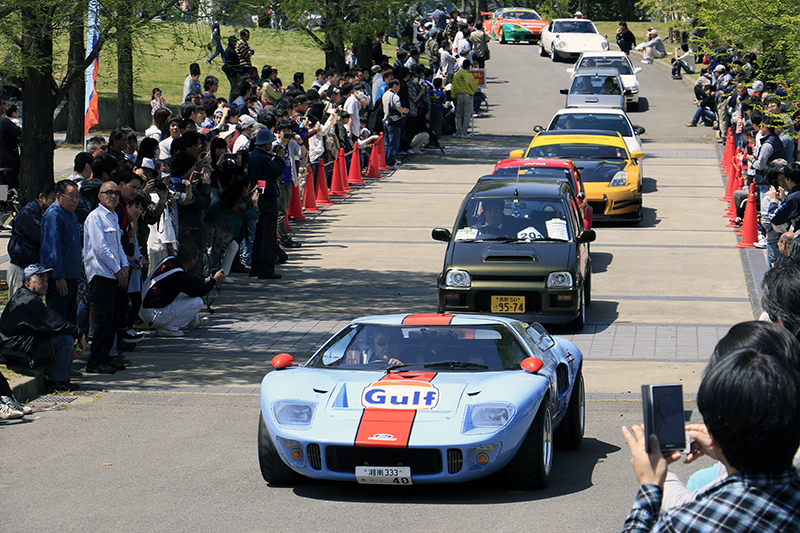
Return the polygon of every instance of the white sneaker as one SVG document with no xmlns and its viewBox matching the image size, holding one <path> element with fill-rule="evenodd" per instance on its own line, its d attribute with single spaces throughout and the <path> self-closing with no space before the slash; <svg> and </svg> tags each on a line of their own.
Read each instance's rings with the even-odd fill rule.
<svg viewBox="0 0 800 533">
<path fill-rule="evenodd" d="M 232 278 L 228 277 L 226 277 L 223 282 L 224 283 L 234 283 L 234 280 Z"/>
<path fill-rule="evenodd" d="M 641 62 L 645 64 L 652 64 L 652 60 L 648 59 L 642 59 Z"/>
<path fill-rule="evenodd" d="M 29 406 L 21 404 L 16 398 L 12 397 L 10 398 L 12 406 L 17 410 L 20 411 L 25 415 L 31 414 L 33 412 L 33 408 Z"/>
<path fill-rule="evenodd" d="M 16 409 L 11 402 L 11 398 L 5 396 L 0 398 L 0 419 L 14 419 L 21 418 L 24 413 Z"/>
<path fill-rule="evenodd" d="M 758 242 L 754 243 L 755 248 L 765 249 L 766 248 L 768 243 L 767 242 L 766 238 L 762 235 L 761 235 Z"/>
<path fill-rule="evenodd" d="M 183 331 L 177 330 L 173 331 L 162 327 L 158 327 L 155 331 L 157 336 L 162 337 L 183 337 L 184 335 Z"/>
<path fill-rule="evenodd" d="M 192 330 L 197 329 L 203 327 L 207 325 L 207 317 L 196 317 L 193 321 L 189 323 L 186 327 L 187 330 Z"/>
<path fill-rule="evenodd" d="M 458 133 L 454 133 L 451 137 L 458 138 L 462 137 L 462 135 Z"/>
</svg>

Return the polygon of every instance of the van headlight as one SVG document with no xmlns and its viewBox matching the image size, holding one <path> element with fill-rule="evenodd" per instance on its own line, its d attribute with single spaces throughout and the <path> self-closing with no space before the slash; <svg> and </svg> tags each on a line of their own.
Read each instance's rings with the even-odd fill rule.
<svg viewBox="0 0 800 533">
<path fill-rule="evenodd" d="M 621 172 L 617 172 L 609 184 L 609 187 L 622 187 L 626 185 L 628 176 L 627 177 L 627 172 L 623 171 L 619 171 Z"/>
<path fill-rule="evenodd" d="M 571 273 L 566 271 L 562 272 L 553 272 L 549 274 L 547 278 L 546 283 L 547 288 L 569 288 L 573 286 L 573 281 Z"/>
<path fill-rule="evenodd" d="M 452 287 L 467 288 L 471 286 L 471 275 L 466 271 L 457 269 L 453 269 L 448 271 L 445 277 L 445 286 Z"/>
</svg>

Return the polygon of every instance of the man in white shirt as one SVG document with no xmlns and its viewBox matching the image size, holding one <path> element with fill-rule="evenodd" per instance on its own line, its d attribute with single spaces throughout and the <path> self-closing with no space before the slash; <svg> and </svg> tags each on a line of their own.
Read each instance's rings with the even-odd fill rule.
<svg viewBox="0 0 800 533">
<path fill-rule="evenodd" d="M 92 298 L 97 310 L 96 326 L 89 360 L 86 368 L 89 373 L 112 374 L 119 370 L 124 370 L 125 366 L 111 358 L 110 352 L 114 344 L 116 333 L 121 321 L 119 300 L 127 297 L 129 262 L 121 244 L 122 231 L 115 211 L 120 199 L 119 187 L 112 180 L 103 183 L 98 194 L 100 205 L 88 215 L 84 225 L 84 265 L 92 293 Z"/>
<path fill-rule="evenodd" d="M 358 140 L 361 130 L 360 113 L 362 106 L 357 93 L 353 88 L 353 85 L 349 83 L 345 83 L 341 88 L 342 96 L 346 98 L 343 108 L 350 114 L 351 118 L 350 122 L 347 126 L 348 132 L 351 137 L 351 139 Z"/>
<path fill-rule="evenodd" d="M 654 58 L 662 58 L 666 56 L 666 50 L 663 40 L 658 35 L 658 30 L 651 28 L 648 32 L 647 36 L 649 40 L 636 46 L 634 50 L 643 51 L 643 57 L 642 62 L 646 64 L 651 64 Z"/>
</svg>

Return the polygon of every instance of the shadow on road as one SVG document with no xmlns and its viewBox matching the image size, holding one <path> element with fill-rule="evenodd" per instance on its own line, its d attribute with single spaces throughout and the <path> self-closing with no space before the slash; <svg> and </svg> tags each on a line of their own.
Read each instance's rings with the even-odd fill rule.
<svg viewBox="0 0 800 533">
<path fill-rule="evenodd" d="M 613 253 L 595 252 L 591 252 L 591 261 L 592 273 L 594 274 L 606 272 L 609 266 L 613 260 Z"/>
<path fill-rule="evenodd" d="M 631 113 L 641 113 L 645 112 L 649 110 L 649 103 L 646 97 L 640 97 L 639 100 L 638 108 L 634 109 L 630 109 L 626 112 Z"/>
<path fill-rule="evenodd" d="M 397 487 L 376 485 L 367 485 L 309 480 L 307 484 L 295 486 L 294 492 L 297 496 L 316 500 L 371 503 L 384 503 L 388 501 L 397 504 L 432 505 L 452 504 L 457 505 L 469 504 L 478 505 L 532 501 L 581 492 L 591 487 L 594 468 L 611 454 L 620 450 L 618 446 L 592 438 L 586 438 L 578 451 L 555 451 L 553 470 L 548 486 L 540 490 L 513 490 L 506 488 L 500 476 L 479 479 L 473 482 L 447 485 L 444 491 L 441 484 Z"/>
</svg>

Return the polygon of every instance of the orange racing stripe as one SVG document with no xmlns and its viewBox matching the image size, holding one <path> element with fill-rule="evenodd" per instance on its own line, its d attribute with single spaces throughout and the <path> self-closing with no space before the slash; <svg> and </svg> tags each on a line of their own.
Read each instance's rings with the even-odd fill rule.
<svg viewBox="0 0 800 533">
<path fill-rule="evenodd" d="M 391 447 L 402 448 L 407 447 L 416 413 L 415 409 L 395 409 L 367 408 L 363 411 L 355 439 L 355 446 L 382 447 Z M 429 382 L 435 377 L 436 373 L 418 372 L 405 372 L 401 373 L 389 373 L 379 381 L 397 381 L 395 380 Z M 376 439 L 375 435 L 390 435 L 392 440 L 384 440 Z"/>
</svg>

